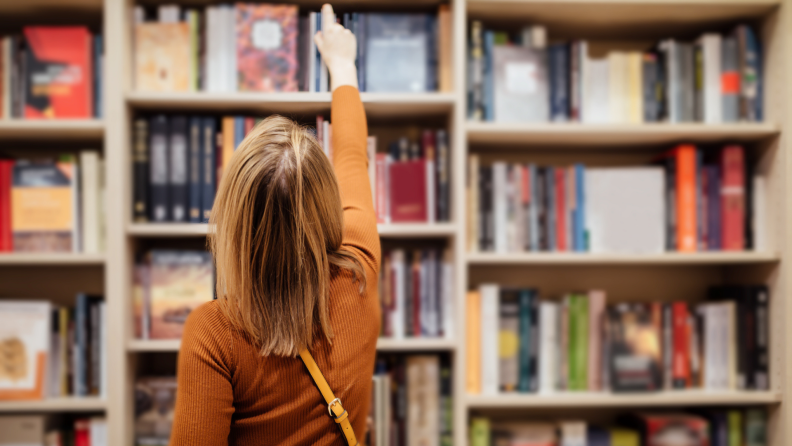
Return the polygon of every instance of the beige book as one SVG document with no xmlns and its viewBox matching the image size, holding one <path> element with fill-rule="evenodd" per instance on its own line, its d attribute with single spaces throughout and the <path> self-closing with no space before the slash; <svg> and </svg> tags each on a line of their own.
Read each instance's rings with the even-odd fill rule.
<svg viewBox="0 0 792 446">
<path fill-rule="evenodd" d="M 439 421 L 439 358 L 435 355 L 408 356 L 406 361 L 407 389 L 407 444 L 425 446 L 439 446 L 439 434 L 440 430 Z"/>
<path fill-rule="evenodd" d="M 142 23 L 135 25 L 135 88 L 139 91 L 189 91 L 191 87 L 191 71 L 190 54 L 191 44 L 189 23 L 184 22 L 177 23 Z"/>
</svg>

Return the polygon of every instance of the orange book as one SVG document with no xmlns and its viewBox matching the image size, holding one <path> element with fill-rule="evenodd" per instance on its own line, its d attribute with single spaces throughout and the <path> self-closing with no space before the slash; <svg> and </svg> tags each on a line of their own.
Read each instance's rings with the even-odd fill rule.
<svg viewBox="0 0 792 446">
<path fill-rule="evenodd" d="M 466 338 L 467 354 L 466 361 L 467 377 L 466 390 L 468 394 L 477 394 L 481 393 L 481 296 L 478 290 L 468 291 L 466 298 Z"/>
<path fill-rule="evenodd" d="M 453 90 L 453 76 L 451 66 L 452 42 L 452 23 L 451 10 L 449 4 L 443 4 L 439 6 L 438 17 L 438 46 L 439 88 L 440 92 L 449 92 Z"/>
<path fill-rule="evenodd" d="M 222 118 L 222 133 L 223 137 L 222 146 L 222 163 L 223 169 L 230 165 L 230 160 L 233 155 L 235 148 L 235 131 L 234 133 L 235 125 L 235 120 L 233 116 L 226 116 Z M 218 177 L 218 185 L 220 180 Z"/>
<path fill-rule="evenodd" d="M 697 219 L 696 186 L 697 152 L 694 145 L 680 145 L 674 151 L 676 162 L 676 195 L 677 217 L 677 250 L 681 252 L 695 252 L 697 248 Z"/>
</svg>

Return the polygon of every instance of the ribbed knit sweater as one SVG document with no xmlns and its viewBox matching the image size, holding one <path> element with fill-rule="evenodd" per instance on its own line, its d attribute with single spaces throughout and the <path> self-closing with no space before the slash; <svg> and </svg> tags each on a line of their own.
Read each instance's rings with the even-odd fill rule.
<svg viewBox="0 0 792 446">
<path fill-rule="evenodd" d="M 213 301 L 194 310 L 186 322 L 178 362 L 176 408 L 170 446 L 261 445 L 337 445 L 346 443 L 335 423 L 329 416 L 327 406 L 299 357 L 260 356 L 259 348 L 233 329 Z M 318 329 L 311 352 L 332 389 L 349 413 L 358 441 L 363 442 L 371 397 L 371 387 L 380 322 L 377 286 L 380 257 L 380 247 L 367 168 L 367 126 L 365 114 L 357 89 L 345 85 L 335 90 L 332 97 L 333 161 L 342 199 L 344 220 L 343 245 L 357 256 L 363 265 L 367 276 L 367 287 L 362 296 L 349 274 L 335 275 L 330 285 L 330 319 L 335 336 L 330 343 Z"/>
</svg>

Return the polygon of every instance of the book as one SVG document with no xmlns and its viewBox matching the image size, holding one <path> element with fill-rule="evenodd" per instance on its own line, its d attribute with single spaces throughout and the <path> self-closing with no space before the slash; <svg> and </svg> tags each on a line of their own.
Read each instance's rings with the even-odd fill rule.
<svg viewBox="0 0 792 446">
<path fill-rule="evenodd" d="M 695 444 L 709 444 L 708 424 L 705 419 L 695 415 L 667 413 L 662 414 L 644 413 L 637 413 L 633 415 L 622 417 L 621 423 L 634 429 L 639 433 L 642 444 L 662 444 L 667 438 L 682 438 L 689 439 Z"/>
<path fill-rule="evenodd" d="M 568 376 L 566 389 L 572 391 L 588 389 L 588 336 L 589 308 L 587 296 L 580 294 L 572 294 L 569 297 L 568 351 L 567 349 Z"/>
<path fill-rule="evenodd" d="M 549 93 L 548 76 L 546 69 L 545 55 L 543 51 L 530 48 L 498 45 L 493 48 L 492 58 L 494 81 L 494 93 L 493 120 L 499 122 L 545 122 L 550 118 L 549 105 L 545 99 Z"/>
<path fill-rule="evenodd" d="M 602 368 L 604 331 L 606 322 L 605 315 L 606 293 L 601 290 L 592 290 L 588 292 L 588 332 L 587 336 L 588 340 L 587 389 L 590 391 L 598 391 L 602 390 Z"/>
<path fill-rule="evenodd" d="M 148 221 L 150 213 L 148 208 L 149 202 L 148 191 L 150 167 L 149 162 L 149 124 L 147 119 L 143 118 L 138 118 L 134 120 L 133 129 L 132 159 L 133 167 L 133 221 L 140 223 Z"/>
<path fill-rule="evenodd" d="M 440 428 L 438 412 L 439 408 L 439 358 L 435 355 L 416 355 L 406 357 L 407 415 L 407 444 L 438 445 Z"/>
<path fill-rule="evenodd" d="M 570 56 L 569 45 L 566 43 L 559 43 L 548 46 L 547 61 L 549 69 L 550 113 L 550 121 L 555 122 L 567 122 L 570 118 L 569 101 L 570 103 L 570 86 L 569 82 L 570 76 Z"/>
<path fill-rule="evenodd" d="M 44 438 L 47 419 L 44 415 L 19 415 L 13 414 L 0 417 L 0 445 L 4 446 L 27 445 L 44 445 Z"/>
<path fill-rule="evenodd" d="M 135 89 L 139 91 L 189 91 L 191 87 L 191 72 L 190 53 L 191 43 L 190 28 L 188 22 L 164 23 L 152 23 L 139 23 L 134 26 L 134 70 Z"/>
<path fill-rule="evenodd" d="M 466 340 L 466 392 L 473 395 L 481 393 L 482 389 L 481 375 L 482 343 L 482 334 L 481 317 L 482 315 L 481 292 L 476 290 L 466 292 L 466 328 L 465 332 Z"/>
<path fill-rule="evenodd" d="M 388 179 L 391 185 L 400 185 L 400 187 L 391 187 L 389 197 L 391 216 L 391 222 L 395 223 L 414 222 L 428 222 L 429 214 L 427 199 L 427 163 L 422 160 L 412 161 L 394 162 L 389 165 Z"/>
<path fill-rule="evenodd" d="M 149 193 L 150 203 L 149 208 L 151 221 L 156 222 L 170 221 L 172 209 L 169 184 L 170 180 L 170 170 L 171 156 L 169 146 L 169 119 L 164 115 L 157 115 L 152 117 L 149 126 L 149 164 L 150 168 L 149 177 Z"/>
<path fill-rule="evenodd" d="M 555 391 L 558 377 L 558 370 L 557 365 L 559 338 L 558 339 L 559 325 L 559 307 L 556 302 L 542 301 L 539 308 L 539 328 L 538 381 L 538 393 L 551 393 Z"/>
<path fill-rule="evenodd" d="M 297 64 L 298 7 L 293 5 L 239 3 L 235 6 L 236 14 L 236 54 L 238 86 L 238 91 L 254 91 L 271 92 L 275 91 L 290 92 L 298 91 Z"/>
<path fill-rule="evenodd" d="M 46 396 L 46 382 L 50 349 L 51 303 L 44 301 L 33 301 L 1 300 L 0 305 L 0 351 L 2 351 L 0 373 L 0 400 L 40 400 Z"/>
<path fill-rule="evenodd" d="M 662 370 L 661 353 L 659 348 L 661 344 L 659 331 L 654 319 L 658 317 L 659 309 L 658 305 L 640 304 L 620 304 L 608 309 L 609 339 L 610 387 L 614 392 L 631 391 L 654 391 L 662 389 Z"/>
<path fill-rule="evenodd" d="M 11 189 L 11 226 L 13 241 L 13 250 L 17 252 L 74 252 L 79 251 L 77 193 L 77 166 L 72 155 L 64 155 L 55 160 L 17 160 L 13 167 L 13 181 Z"/>
<path fill-rule="evenodd" d="M 745 249 L 745 223 L 746 201 L 745 157 L 743 147 L 735 145 L 728 145 L 721 151 L 720 162 L 720 169 L 722 176 L 720 199 L 720 207 L 722 214 L 721 248 L 725 250 L 740 250 Z"/>
<path fill-rule="evenodd" d="M 746 446 L 764 446 L 769 445 L 767 429 L 768 419 L 767 412 L 763 409 L 759 408 L 747 409 L 745 415 L 745 431 L 744 438 Z"/>
<path fill-rule="evenodd" d="M 210 253 L 199 251 L 179 251 L 153 250 L 150 254 L 150 308 L 151 326 L 150 339 L 180 339 L 184 324 L 191 311 L 206 302 L 212 300 L 214 293 L 214 281 L 212 261 Z"/>
<path fill-rule="evenodd" d="M 194 116 L 189 118 L 188 125 L 188 192 L 189 196 L 188 203 L 188 212 L 187 219 L 192 223 L 200 223 L 202 214 L 202 199 L 201 194 L 203 187 L 203 152 L 204 147 L 202 139 L 203 134 L 201 118 Z"/>
<path fill-rule="evenodd" d="M 560 440 L 560 446 L 587 446 L 587 427 L 585 422 L 579 421 L 564 421 L 559 422 Z"/>
<path fill-rule="evenodd" d="M 479 288 L 481 296 L 481 359 L 480 363 L 481 371 L 481 386 L 483 394 L 493 395 L 498 393 L 499 387 L 499 357 L 497 332 L 498 322 L 498 312 L 499 286 L 494 284 L 482 284 Z"/>
<path fill-rule="evenodd" d="M 474 417 L 471 419 L 470 440 L 470 446 L 490 446 L 491 428 L 489 418 L 479 417 Z"/>
<path fill-rule="evenodd" d="M 190 195 L 190 154 L 187 116 L 179 115 L 170 117 L 169 124 L 168 147 L 169 151 L 168 170 L 168 180 L 170 208 L 168 212 L 171 222 L 182 222 L 189 221 Z"/>
<path fill-rule="evenodd" d="M 135 400 L 134 435 L 136 444 L 158 446 L 167 446 L 170 437 L 175 408 L 177 386 L 175 377 L 142 377 L 137 379 L 134 390 Z"/>
<path fill-rule="evenodd" d="M 8 252 L 13 251 L 13 238 L 11 208 L 11 198 L 12 182 L 14 166 L 14 161 L 7 159 L 0 159 L 0 252 Z"/>
<path fill-rule="evenodd" d="M 739 120 L 740 108 L 740 101 L 741 79 L 739 69 L 739 53 L 737 39 L 730 36 L 726 36 L 722 38 L 721 47 L 721 78 L 722 116 L 723 122 L 736 122 Z"/>
<path fill-rule="evenodd" d="M 498 349 L 500 362 L 499 367 L 499 387 L 501 391 L 507 392 L 516 390 L 520 378 L 519 347 L 522 340 L 520 336 L 520 301 L 519 290 L 503 288 L 500 290 L 499 313 L 499 333 L 498 338 L 499 342 Z"/>
<path fill-rule="evenodd" d="M 358 43 L 365 46 L 365 92 L 421 92 L 435 90 L 434 85 L 436 79 L 430 76 L 430 66 L 436 58 L 436 48 L 433 44 L 433 39 L 436 17 L 428 14 L 401 14 L 369 13 L 361 15 L 366 39 Z"/>
<path fill-rule="evenodd" d="M 86 27 L 78 27 L 33 26 L 24 28 L 25 47 L 23 78 L 24 90 L 24 117 L 28 119 L 51 118 L 88 118 L 94 116 L 93 82 L 94 78 L 92 47 L 92 37 Z"/>
<path fill-rule="evenodd" d="M 203 146 L 202 153 L 202 177 L 203 181 L 201 195 L 201 222 L 206 223 L 209 219 L 213 205 L 217 181 L 218 163 L 218 158 L 216 148 L 217 135 L 216 134 L 216 121 L 212 118 L 203 118 L 202 125 L 203 138 L 202 139 Z"/>
</svg>

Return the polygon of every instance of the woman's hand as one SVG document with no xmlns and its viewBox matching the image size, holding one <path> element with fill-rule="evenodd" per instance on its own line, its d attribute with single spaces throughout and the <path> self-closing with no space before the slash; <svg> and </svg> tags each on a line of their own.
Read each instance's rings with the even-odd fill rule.
<svg viewBox="0 0 792 446">
<path fill-rule="evenodd" d="M 358 89 L 357 74 L 355 63 L 357 48 L 356 37 L 347 29 L 336 22 L 332 6 L 325 3 L 322 8 L 322 30 L 316 33 L 314 40 L 329 71 L 332 90 L 344 85 L 350 85 Z"/>
</svg>

